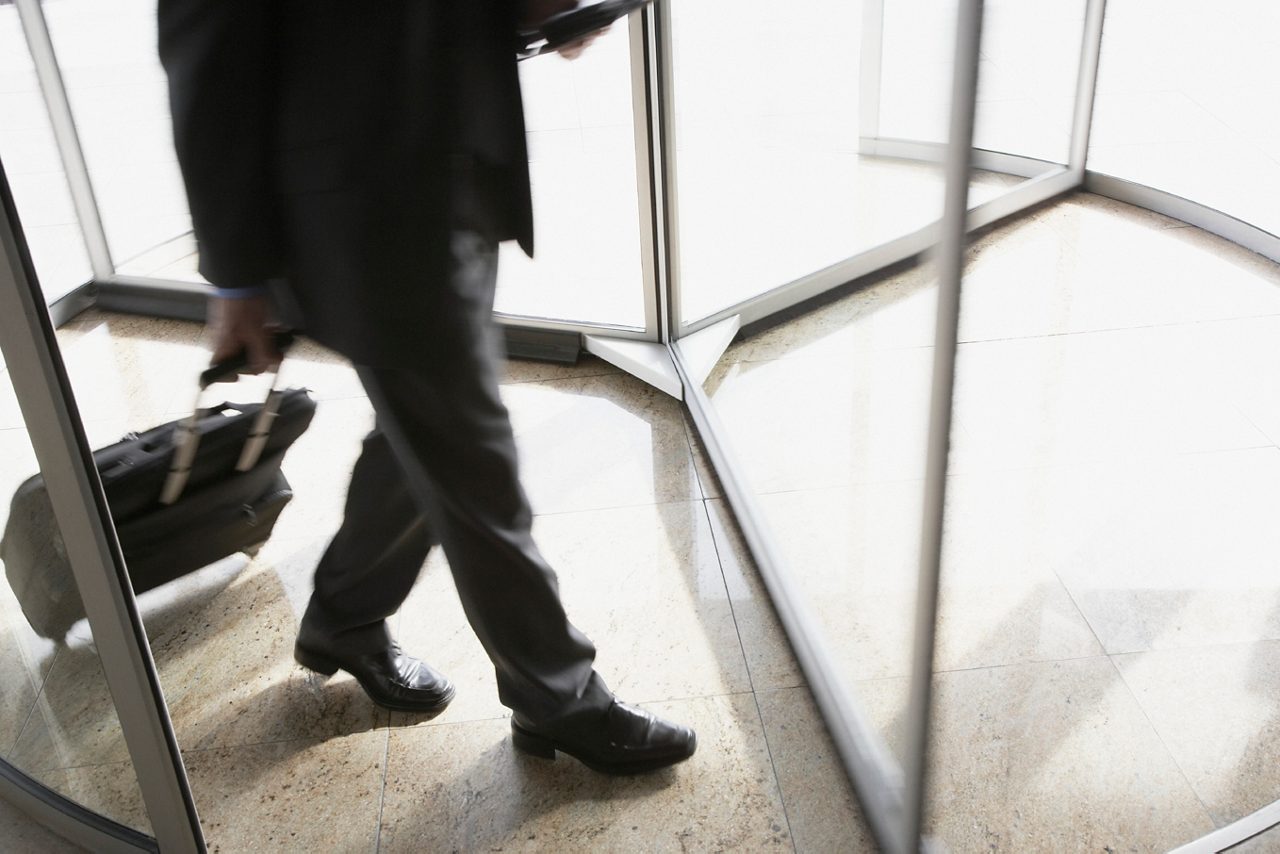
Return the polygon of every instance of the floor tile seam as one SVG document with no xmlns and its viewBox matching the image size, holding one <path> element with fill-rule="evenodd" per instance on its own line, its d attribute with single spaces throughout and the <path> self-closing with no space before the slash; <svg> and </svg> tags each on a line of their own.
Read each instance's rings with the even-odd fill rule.
<svg viewBox="0 0 1280 854">
<path fill-rule="evenodd" d="M 1067 597 L 1080 619 L 1088 629 L 1095 643 L 1104 656 L 1109 657 L 1106 646 L 1100 636 L 1097 628 L 1088 617 L 1071 588 L 1064 579 L 1061 572 L 1055 567 L 1050 568 L 1060 587 Z"/>
<path fill-rule="evenodd" d="M 5 754 L 6 759 L 13 756 L 17 748 L 32 722 L 44 693 L 49 679 L 63 651 L 62 649 L 56 649 L 54 659 L 40 682 L 30 708 L 9 749 Z"/>
<path fill-rule="evenodd" d="M 1222 324 L 1248 320 L 1253 320 L 1280 317 L 1280 312 L 1265 312 L 1253 314 L 1232 315 L 1220 317 L 1141 324 L 1122 326 L 1040 333 L 1028 335 L 1014 335 L 990 338 L 959 338 L 957 344 L 964 346 L 1055 339 L 1073 336 L 1100 336 L 1139 331 L 1173 329 L 1180 327 L 1192 327 L 1213 324 Z"/>
<path fill-rule="evenodd" d="M 390 727 L 388 727 L 385 736 L 382 769 L 378 800 L 378 809 L 375 827 L 373 848 L 374 854 L 378 854 L 381 847 L 381 837 L 384 820 L 387 784 L 388 784 L 390 757 Z"/>
<path fill-rule="evenodd" d="M 1165 646 L 1105 653 L 1110 658 L 1129 656 L 1187 652 L 1191 652 L 1203 650 L 1215 650 L 1220 651 L 1232 648 L 1245 648 L 1268 644 L 1280 645 L 1280 635 L 1273 637 L 1262 637 L 1250 640 L 1242 640 L 1202 643 L 1183 646 Z"/>
<path fill-rule="evenodd" d="M 719 364 L 736 365 L 740 364 L 757 365 L 772 364 L 780 362 L 830 362 L 836 359 L 837 355 L 807 354 L 786 354 L 773 358 L 735 358 L 727 362 L 723 361 Z M 886 353 L 900 353 L 935 349 L 933 343 L 894 346 L 854 347 L 838 355 Z"/>
<path fill-rule="evenodd" d="M 208 747 L 197 747 L 181 748 L 182 736 L 177 734 L 181 755 L 186 756 L 232 751 L 249 748 L 267 747 L 305 742 L 321 745 L 341 739 L 352 738 L 373 738 L 386 735 L 390 727 L 384 723 L 371 729 L 357 732 L 341 732 L 318 736 L 304 736 L 216 745 Z"/>
<path fill-rule="evenodd" d="M 701 458 L 704 462 L 703 468 L 707 469 L 718 481 L 718 477 L 704 450 L 700 452 L 698 447 L 702 440 L 697 434 L 697 428 L 693 421 L 689 411 L 682 401 L 681 412 L 681 422 L 691 460 L 691 465 L 701 498 L 704 502 L 709 498 L 708 491 L 708 484 L 704 483 L 703 476 L 697 464 L 701 452 Z M 720 556 L 717 550 L 717 559 Z M 708 523 L 710 521 L 708 512 Z"/>
<path fill-rule="evenodd" d="M 1098 654 L 1055 659 L 1037 660 L 1031 659 L 1005 663 L 943 669 L 937 669 L 933 671 L 933 676 L 981 672 L 986 671 L 1007 670 L 1015 668 L 1072 663 L 1107 659 L 1111 657 L 1104 652 Z M 908 679 L 910 674 L 903 674 L 898 676 L 880 677 L 864 680 L 855 680 L 853 684 L 868 682 Z"/>
<path fill-rule="evenodd" d="M 701 497 L 663 501 L 643 502 L 614 505 L 594 506 L 575 509 L 557 510 L 533 513 L 533 518 L 554 518 L 577 514 L 596 513 L 647 508 L 677 507 L 683 505 L 692 505 L 709 499 Z"/>
<path fill-rule="evenodd" d="M 711 518 L 710 509 L 707 504 L 708 498 L 702 501 L 703 513 L 712 536 L 712 545 L 715 550 L 721 578 L 737 637 L 744 670 L 747 676 L 751 697 L 756 713 L 782 811 L 791 850 L 796 851 L 795 836 L 790 818 L 786 795 L 769 736 L 769 732 L 760 703 L 759 696 L 733 598 L 729 593 L 729 588 L 721 545 Z M 772 596 L 769 596 L 769 606 L 773 608 Z M 735 526 L 738 521 L 734 518 Z M 750 571 L 755 572 L 754 566 Z"/>
<path fill-rule="evenodd" d="M 618 370 L 607 371 L 603 370 L 599 372 L 583 373 L 565 377 L 551 377 L 523 380 L 503 380 L 498 383 L 500 387 L 533 385 L 537 384 L 557 382 L 564 382 L 581 379 L 592 379 L 624 375 L 624 371 Z"/>
<path fill-rule="evenodd" d="M 1026 472 L 1042 470 L 1077 469 L 1083 466 L 1097 466 L 1125 462 L 1150 462 L 1188 457 L 1238 453 L 1252 451 L 1268 450 L 1277 446 L 1263 433 L 1264 442 L 1259 444 L 1163 451 L 1145 454 L 1135 453 L 1117 454 L 1105 457 L 1094 457 L 1046 463 L 1036 463 L 1023 465 L 963 467 L 956 471 L 948 471 L 948 479 L 959 477 L 971 478 L 982 474 Z M 922 477 L 898 481 L 885 481 L 895 483 L 921 481 Z M 865 485 L 859 482 L 849 486 Z M 829 487 L 835 489 L 848 487 Z"/>
<path fill-rule="evenodd" d="M 512 714 L 508 712 L 502 715 L 452 720 L 436 719 L 409 724 L 391 725 L 386 728 L 391 734 L 418 731 L 423 731 L 458 726 L 465 726 L 509 721 Z M 624 699 L 628 704 L 641 706 L 738 697 L 756 694 L 755 689 L 749 688 L 745 690 L 735 690 L 681 695 L 657 698 L 653 697 L 637 698 L 633 696 Z M 301 738 L 284 741 L 317 740 L 313 738 Z M 221 749 L 226 748 L 203 748 L 202 750 Z"/>
<path fill-rule="evenodd" d="M 1215 829 L 1225 825 L 1219 824 L 1195 785 L 1191 781 L 1186 771 L 1173 752 L 1163 734 L 1153 721 L 1147 708 L 1112 657 L 1108 656 L 1109 663 L 1136 707 L 1142 715 L 1148 726 L 1157 739 L 1169 760 L 1177 770 L 1191 794 L 1195 797 L 1203 812 L 1205 817 Z"/>
<path fill-rule="evenodd" d="M 1274 437 L 1261 425 L 1243 409 L 1241 405 L 1233 402 L 1231 405 L 1235 412 L 1254 428 L 1265 439 L 1274 447 L 1280 447 L 1280 442 Z"/>
<path fill-rule="evenodd" d="M 768 727 L 765 723 L 763 711 L 761 707 L 758 694 L 753 691 L 752 698 L 765 748 L 769 761 L 774 783 L 782 809 L 783 817 L 787 831 L 787 836 L 791 851 L 798 851 L 781 776 L 774 755 L 774 750 L 770 740 Z"/>
<path fill-rule="evenodd" d="M 744 670 L 747 676 L 748 684 L 753 695 L 757 690 L 753 673 L 742 632 L 734 600 L 729 590 L 729 584 L 726 576 L 724 559 L 719 539 L 716 535 L 716 529 L 712 521 L 710 510 L 707 504 L 709 499 L 703 499 L 701 503 L 703 514 L 711 534 L 712 545 L 715 552 L 725 598 L 729 606 L 731 618 L 733 621 Z M 770 607 L 772 608 L 772 597 L 770 597 Z"/>
</svg>

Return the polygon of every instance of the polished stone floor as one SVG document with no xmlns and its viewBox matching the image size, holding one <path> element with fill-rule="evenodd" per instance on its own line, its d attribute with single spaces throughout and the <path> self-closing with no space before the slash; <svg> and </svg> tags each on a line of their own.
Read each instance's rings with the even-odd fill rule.
<svg viewBox="0 0 1280 854">
<path fill-rule="evenodd" d="M 512 752 L 490 665 L 464 619 L 442 558 L 433 557 L 397 620 L 401 640 L 451 675 L 460 689 L 454 705 L 433 721 L 383 712 L 370 704 L 349 677 L 321 680 L 292 663 L 291 645 L 317 556 L 340 519 L 346 477 L 372 413 L 351 370 L 328 352 L 303 344 L 287 362 L 286 383 L 310 386 L 321 403 L 315 424 L 291 451 L 285 467 L 297 495 L 265 549 L 252 560 L 235 557 L 139 598 L 141 610 L 211 850 L 621 850 L 867 850 L 870 840 L 767 599 L 694 448 L 678 402 L 589 357 L 570 367 L 512 361 L 502 390 L 515 425 L 540 543 L 558 572 L 569 611 L 600 648 L 598 667 L 620 695 L 696 726 L 702 746 L 692 761 L 670 772 L 632 780 L 605 779 L 568 760 L 545 763 Z M 5 715 L 8 760 L 87 806 L 145 831 L 147 823 L 86 624 L 77 624 L 64 646 L 40 640 L 23 623 L 10 594 L 6 617 L 24 657 L 6 664 L 6 678 L 29 688 Z M 59 339 L 91 442 L 96 445 L 181 412 L 203 355 L 198 325 L 90 313 L 59 330 Z M 28 457 L 5 456 L 9 480 L 20 480 L 34 464 Z"/>
<path fill-rule="evenodd" d="M 1280 588 L 1274 569 L 1279 478 L 1280 271 L 1272 263 L 1176 222 L 1080 194 L 982 235 L 972 249 L 964 294 L 939 635 L 929 830 L 956 851 L 1167 850 L 1265 806 L 1279 796 Z M 343 481 L 371 415 L 349 367 L 322 349 L 303 344 L 288 364 L 287 383 L 309 385 L 321 401 L 318 419 L 285 463 L 298 495 L 268 546 L 251 561 L 233 557 L 139 600 L 210 843 L 219 851 L 337 846 L 338 850 L 532 849 L 869 850 L 870 841 L 765 593 L 677 403 L 589 356 L 571 367 L 511 361 L 502 391 L 513 415 L 540 542 L 560 573 L 569 610 L 601 647 L 600 667 L 621 695 L 697 725 L 703 747 L 692 762 L 658 778 L 606 782 L 571 762 L 544 763 L 512 753 L 488 664 L 462 616 L 443 560 L 433 556 L 397 622 L 400 636 L 455 678 L 460 697 L 432 721 L 376 710 L 349 679 L 320 680 L 295 667 L 288 654 L 315 560 L 341 513 Z M 735 343 L 708 383 L 740 463 L 857 699 L 893 750 L 900 744 L 919 516 L 933 283 L 927 266 L 898 272 L 802 317 Z M 86 626 L 79 624 L 63 646 L 34 637 L 5 591 L 6 688 L 0 714 L 8 759 L 81 802 L 144 830 L 147 824 Z M 196 325 L 89 313 L 58 332 L 91 443 L 181 412 L 203 355 Z M 11 401 L 2 405 L 6 491 L 35 466 Z M 1244 850 L 1269 850 L 1264 836 Z"/>
<path fill-rule="evenodd" d="M 962 302 L 937 651 L 929 829 L 957 851 L 1167 850 L 1280 799 L 1280 529 L 1274 524 L 1280 501 L 1280 266 L 1183 224 L 1092 196 L 1076 195 L 987 232 L 970 249 Z M 901 743 L 915 601 L 936 285 L 928 266 L 896 273 L 799 318 L 734 343 L 706 384 L 759 504 L 851 690 L 892 749 Z"/>
</svg>

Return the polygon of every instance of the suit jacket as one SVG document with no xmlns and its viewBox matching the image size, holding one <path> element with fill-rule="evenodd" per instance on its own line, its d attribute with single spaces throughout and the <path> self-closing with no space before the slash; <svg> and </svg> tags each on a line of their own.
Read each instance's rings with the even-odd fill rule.
<svg viewBox="0 0 1280 854">
<path fill-rule="evenodd" d="M 169 77 L 175 141 L 200 252 L 200 270 L 215 286 L 246 287 L 281 279 L 305 332 L 359 363 L 394 366 L 423 357 L 422 320 L 437 307 L 433 295 L 449 285 L 450 231 L 460 224 L 487 228 L 495 239 L 516 238 L 532 253 L 532 216 L 521 97 L 515 56 L 517 0 L 159 0 L 160 58 Z"/>
</svg>

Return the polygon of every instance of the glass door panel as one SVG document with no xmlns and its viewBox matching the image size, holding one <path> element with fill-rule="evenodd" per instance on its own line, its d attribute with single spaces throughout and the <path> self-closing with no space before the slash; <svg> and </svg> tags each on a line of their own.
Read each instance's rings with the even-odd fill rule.
<svg viewBox="0 0 1280 854">
<path fill-rule="evenodd" d="M 1084 22 L 1085 0 L 1028 3 L 1015 0 L 992 0 L 985 2 L 974 147 L 1065 164 L 1068 160 Z M 936 144 L 946 143 L 950 89 L 954 0 L 875 0 L 883 4 L 882 55 L 878 137 Z"/>
<path fill-rule="evenodd" d="M 1155 2 L 1151 0 L 1116 0 L 1108 5 L 1088 163 L 1089 169 L 1163 190 L 1221 211 L 1279 236 L 1280 230 L 1280 116 L 1273 105 L 1280 102 L 1280 74 L 1276 74 L 1276 57 L 1280 49 L 1280 7 L 1266 0 L 1230 0 L 1210 6 L 1187 2 Z"/>
<path fill-rule="evenodd" d="M 921 12 L 886 0 L 882 72 L 867 69 L 858 45 L 864 46 L 864 5 L 836 0 L 813 0 L 798 8 L 755 0 L 712 0 L 696 4 L 672 4 L 680 304 L 680 318 L 688 324 L 929 226 L 941 216 L 943 179 L 939 153 L 893 151 L 892 158 L 867 145 L 861 119 L 863 97 L 877 98 L 893 135 L 941 144 L 945 137 L 955 15 L 955 0 L 934 0 L 920 25 Z M 1018 179 L 993 173 L 975 174 L 970 203 L 984 202 L 1007 191 Z M 900 38 L 898 18 L 904 18 L 909 30 Z"/>
<path fill-rule="evenodd" d="M 12 189 L 46 301 L 51 303 L 92 279 L 90 264 L 44 101 L 16 6 L 0 3 L 0 155 Z"/>
<path fill-rule="evenodd" d="M 514 242 L 503 245 L 496 308 L 504 314 L 644 328 L 646 324 L 632 74 L 632 56 L 629 21 L 619 21 L 576 61 L 549 55 L 521 63 L 534 207 L 536 259 L 528 259 Z"/>
<path fill-rule="evenodd" d="M 85 808 L 148 835 L 152 832 L 113 700 L 104 676 L 93 633 L 84 617 L 83 605 L 48 497 L 31 479 L 40 475 L 40 467 L 12 383 L 9 366 L 0 369 L 0 547 L 0 734 L 0 757 L 29 777 Z M 105 442 L 118 437 L 114 423 L 85 425 L 92 441 Z"/>
<path fill-rule="evenodd" d="M 42 6 L 62 74 L 113 260 L 119 273 L 201 281 L 194 271 L 194 244 L 190 238 L 191 222 L 173 148 L 166 79 L 158 59 L 155 20 L 156 0 L 114 0 L 106 4 L 84 0 L 58 0 Z"/>
</svg>

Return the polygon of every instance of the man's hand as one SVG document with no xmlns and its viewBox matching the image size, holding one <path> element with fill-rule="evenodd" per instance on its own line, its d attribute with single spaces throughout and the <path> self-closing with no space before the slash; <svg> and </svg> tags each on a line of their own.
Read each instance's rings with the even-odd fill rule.
<svg viewBox="0 0 1280 854">
<path fill-rule="evenodd" d="M 213 349 L 210 364 L 216 364 L 235 357 L 243 351 L 247 356 L 247 364 L 240 373 L 256 374 L 275 369 L 282 359 L 272 338 L 279 327 L 272 323 L 270 302 L 264 295 L 243 298 L 214 297 L 210 299 L 208 329 Z"/>
<path fill-rule="evenodd" d="M 525 0 L 525 14 L 521 24 L 523 28 L 531 30 L 539 28 L 544 21 L 557 14 L 577 8 L 580 0 Z M 581 56 L 597 37 L 608 30 L 607 28 L 582 39 L 562 46 L 556 50 L 564 59 L 573 60 Z"/>
</svg>

